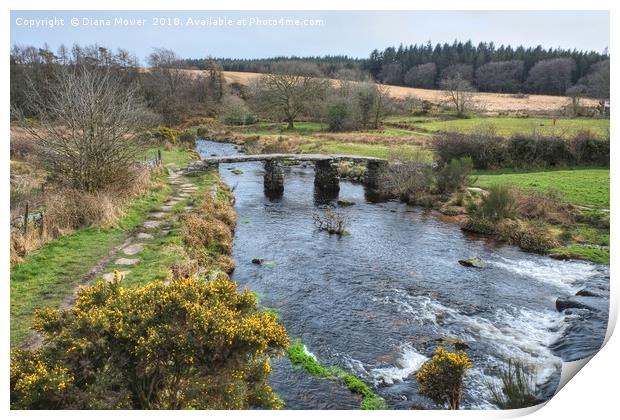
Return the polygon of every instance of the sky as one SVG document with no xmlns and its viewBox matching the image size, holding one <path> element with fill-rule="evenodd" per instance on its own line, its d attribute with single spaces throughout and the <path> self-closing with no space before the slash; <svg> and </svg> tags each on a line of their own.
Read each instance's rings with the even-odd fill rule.
<svg viewBox="0 0 620 420">
<path fill-rule="evenodd" d="M 344 55 L 366 59 L 372 50 L 401 44 L 449 42 L 471 40 L 475 43 L 492 40 L 496 45 L 559 47 L 570 49 L 603 51 L 610 43 L 609 15 L 607 11 L 392 11 L 328 11 L 255 11 L 26 11 L 11 11 L 11 44 L 35 45 L 39 47 L 46 43 L 55 51 L 60 44 L 98 44 L 113 49 L 123 47 L 144 60 L 154 47 L 171 48 L 184 58 L 220 57 L 239 58 L 260 58 L 277 56 Z"/>
</svg>

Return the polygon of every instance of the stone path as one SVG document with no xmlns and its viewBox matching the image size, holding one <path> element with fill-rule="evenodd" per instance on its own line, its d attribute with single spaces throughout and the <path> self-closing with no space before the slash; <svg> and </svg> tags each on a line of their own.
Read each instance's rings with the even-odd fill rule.
<svg viewBox="0 0 620 420">
<path fill-rule="evenodd" d="M 190 197 L 192 193 L 198 191 L 198 187 L 191 183 L 185 181 L 176 171 L 169 169 L 168 183 L 173 187 L 173 192 L 167 201 L 156 211 L 150 213 L 149 217 L 143 224 L 139 232 L 133 235 L 128 243 L 120 250 L 119 257 L 114 263 L 115 268 L 120 272 L 122 279 L 130 275 L 131 270 L 121 271 L 122 267 L 134 266 L 140 264 L 141 260 L 140 255 L 143 251 L 149 242 L 155 240 L 156 237 L 169 234 L 172 219 L 178 216 L 172 212 L 173 208 L 178 204 L 183 202 Z M 107 281 L 112 281 L 114 278 L 114 271 L 102 274 L 100 277 Z M 191 211 L 192 206 L 184 205 L 184 211 Z"/>
<path fill-rule="evenodd" d="M 191 211 L 192 207 L 187 200 L 192 194 L 198 191 L 198 187 L 188 182 L 175 170 L 169 168 L 168 184 L 172 187 L 172 192 L 168 200 L 155 211 L 151 213 L 140 228 L 128 236 L 123 243 L 111 249 L 107 255 L 94 266 L 80 284 L 73 289 L 71 293 L 59 307 L 64 308 L 70 308 L 76 302 L 78 289 L 90 285 L 93 281 L 100 279 L 107 281 L 113 281 L 117 271 L 121 281 L 131 275 L 131 267 L 141 264 L 141 255 L 145 248 L 158 237 L 168 235 L 173 222 L 179 215 L 171 210 L 178 204 L 183 203 L 183 211 Z M 30 349 L 36 349 L 42 344 L 42 337 L 37 333 L 33 333 L 23 347 Z M 107 268 L 114 271 L 103 272 Z"/>
</svg>

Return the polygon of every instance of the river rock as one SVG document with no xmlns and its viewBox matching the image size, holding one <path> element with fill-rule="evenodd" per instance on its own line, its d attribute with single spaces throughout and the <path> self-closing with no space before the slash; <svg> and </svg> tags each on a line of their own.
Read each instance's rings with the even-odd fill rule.
<svg viewBox="0 0 620 420">
<path fill-rule="evenodd" d="M 265 259 L 258 258 L 254 258 L 251 260 L 252 264 L 261 265 L 263 264 L 264 260 Z"/>
<path fill-rule="evenodd" d="M 561 312 L 567 309 L 586 309 L 595 311 L 599 311 L 597 303 L 601 300 L 594 297 L 586 297 L 580 296 L 578 297 L 574 297 L 558 298 L 556 301 L 556 307 L 557 311 Z"/>
<path fill-rule="evenodd" d="M 480 268 L 484 268 L 485 266 L 481 259 L 478 257 L 470 257 L 472 258 L 463 259 L 458 261 L 462 266 L 469 267 Z"/>
<path fill-rule="evenodd" d="M 343 199 L 341 199 L 337 201 L 338 206 L 342 207 L 346 207 L 350 206 L 355 205 L 355 202 L 349 200 Z"/>
<path fill-rule="evenodd" d="M 459 351 L 469 349 L 469 346 L 463 341 L 455 337 L 445 337 L 438 340 L 440 344 L 453 347 L 454 349 Z"/>
<path fill-rule="evenodd" d="M 598 294 L 593 292 L 586 289 L 581 289 L 583 290 L 579 290 L 575 295 L 575 296 L 590 297 L 596 297 L 600 296 Z"/>
</svg>

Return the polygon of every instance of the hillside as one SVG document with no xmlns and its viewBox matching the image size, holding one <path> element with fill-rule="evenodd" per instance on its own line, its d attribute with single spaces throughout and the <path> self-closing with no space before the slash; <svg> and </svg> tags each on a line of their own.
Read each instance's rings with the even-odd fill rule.
<svg viewBox="0 0 620 420">
<path fill-rule="evenodd" d="M 568 101 L 567 97 L 543 95 L 525 95 L 522 97 L 512 94 L 506 94 L 481 92 L 474 94 L 474 99 L 479 109 L 484 112 L 509 112 L 514 113 L 518 112 L 529 113 L 547 113 L 556 111 L 566 105 Z M 388 86 L 391 95 L 396 98 L 404 98 L 408 96 L 414 96 L 420 99 L 429 101 L 433 103 L 439 103 L 445 100 L 444 93 L 439 90 L 434 90 L 422 89 L 399 86 Z M 225 78 L 228 83 L 236 82 L 246 85 L 261 76 L 261 73 L 238 72 L 223 72 Z M 586 106 L 596 106 L 598 101 L 590 99 L 584 99 L 582 103 Z"/>
</svg>

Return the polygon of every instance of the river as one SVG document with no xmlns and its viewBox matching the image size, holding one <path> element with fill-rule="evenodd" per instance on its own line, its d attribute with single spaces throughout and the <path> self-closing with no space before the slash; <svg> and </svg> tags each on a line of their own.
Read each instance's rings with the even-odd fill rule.
<svg viewBox="0 0 620 420">
<path fill-rule="evenodd" d="M 415 405 L 433 406 L 418 395 L 414 373 L 433 352 L 442 339 L 463 341 L 474 366 L 466 377 L 466 392 L 462 407 L 478 409 L 495 408 L 489 401 L 486 381 L 497 381 L 497 371 L 511 359 L 518 359 L 535 368 L 538 388 L 544 398 L 551 397 L 558 383 L 562 362 L 587 357 L 600 348 L 606 330 L 609 293 L 609 266 L 576 261 L 558 261 L 462 232 L 458 226 L 443 222 L 430 211 L 395 202 L 367 203 L 362 185 L 342 181 L 339 197 L 356 203 L 346 209 L 350 220 L 349 235 L 340 237 L 315 229 L 312 216 L 318 209 L 313 192 L 314 168 L 298 166 L 285 168 L 285 190 L 282 199 L 270 200 L 264 196 L 262 163 L 219 165 L 223 180 L 234 189 L 238 218 L 232 255 L 237 265 L 232 277 L 239 285 L 257 293 L 263 305 L 277 309 L 291 337 L 300 339 L 322 364 L 338 366 L 356 375 L 374 387 L 392 409 L 408 409 Z M 290 409 L 343 409 L 359 407 L 359 399 L 339 383 L 311 377 L 302 370 L 292 368 L 286 357 L 274 361 L 270 383 Z M 596 308 L 558 312 L 554 304 L 558 297 L 571 296 L 583 288 L 597 290 Z M 232 144 L 200 140 L 196 148 L 203 157 L 239 153 Z M 483 269 L 467 268 L 458 264 L 458 259 L 479 256 L 488 266 Z M 252 258 L 264 258 L 264 265 L 252 264 Z"/>
</svg>

